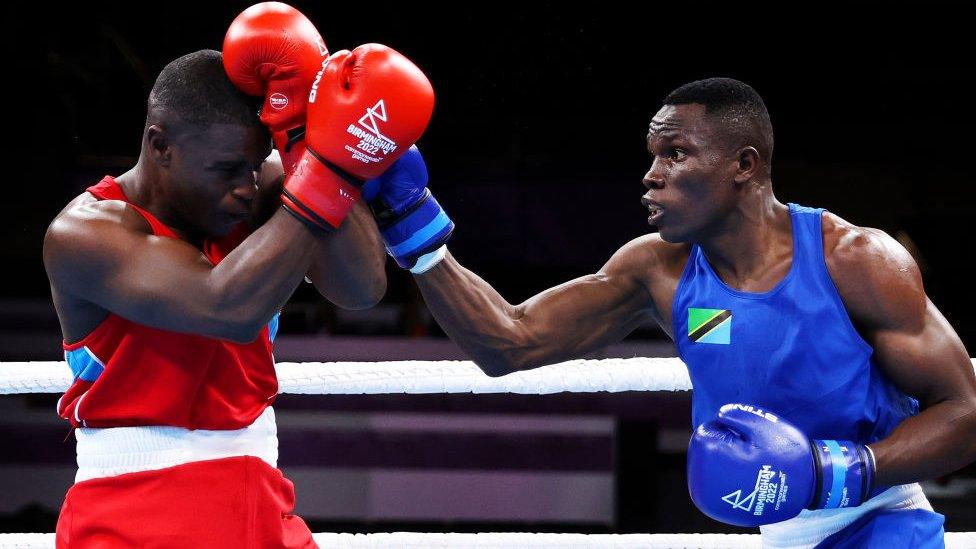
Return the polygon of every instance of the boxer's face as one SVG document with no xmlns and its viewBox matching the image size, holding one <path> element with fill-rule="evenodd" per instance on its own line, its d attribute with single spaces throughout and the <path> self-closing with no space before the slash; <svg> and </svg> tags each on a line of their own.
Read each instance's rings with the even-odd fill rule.
<svg viewBox="0 0 976 549">
<path fill-rule="evenodd" d="M 706 114 L 704 106 L 699 104 L 666 105 L 659 110 L 650 123 L 647 145 L 653 161 L 642 182 L 648 190 L 641 200 L 650 212 L 648 223 L 657 227 L 662 238 L 669 242 L 696 242 L 706 238 L 721 226 L 721 222 L 735 205 L 733 179 L 736 163 L 721 135 Z"/>
<path fill-rule="evenodd" d="M 270 151 L 270 140 L 267 133 L 258 127 L 233 124 L 213 124 L 209 127 L 181 133 L 174 141 L 172 160 L 166 171 L 169 180 L 167 201 L 184 226 L 205 236 L 212 237 L 225 235 L 237 224 L 248 219 L 256 192 L 257 172 Z"/>
</svg>

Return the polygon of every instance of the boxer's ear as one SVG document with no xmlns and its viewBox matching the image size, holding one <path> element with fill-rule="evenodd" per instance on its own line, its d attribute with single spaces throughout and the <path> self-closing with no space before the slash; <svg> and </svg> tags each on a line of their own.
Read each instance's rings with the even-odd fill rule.
<svg viewBox="0 0 976 549">
<path fill-rule="evenodd" d="M 165 129 L 159 124 L 152 124 L 146 129 L 144 138 L 148 147 L 151 157 L 158 165 L 165 167 L 169 167 L 172 159 L 172 141 L 171 137 Z"/>
<path fill-rule="evenodd" d="M 736 184 L 743 184 L 754 179 L 759 176 L 762 162 L 759 153 L 756 148 L 750 146 L 741 148 L 737 152 L 736 159 L 737 165 L 734 180 Z"/>
</svg>

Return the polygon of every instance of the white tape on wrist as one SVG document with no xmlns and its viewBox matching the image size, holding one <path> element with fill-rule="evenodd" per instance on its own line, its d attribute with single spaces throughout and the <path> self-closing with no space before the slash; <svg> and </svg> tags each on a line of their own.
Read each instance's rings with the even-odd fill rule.
<svg viewBox="0 0 976 549">
<path fill-rule="evenodd" d="M 410 270 L 411 273 L 416 274 L 422 274 L 435 266 L 445 258 L 447 250 L 446 244 L 441 246 L 436 250 L 420 256 L 414 266 Z"/>
</svg>

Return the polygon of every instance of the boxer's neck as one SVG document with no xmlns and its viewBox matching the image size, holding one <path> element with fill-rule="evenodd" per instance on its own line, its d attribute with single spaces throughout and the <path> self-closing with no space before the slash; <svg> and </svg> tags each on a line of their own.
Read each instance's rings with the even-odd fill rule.
<svg viewBox="0 0 976 549">
<path fill-rule="evenodd" d="M 746 189 L 736 208 L 712 227 L 708 234 L 697 241 L 714 269 L 727 281 L 742 281 L 759 279 L 771 268 L 781 263 L 784 255 L 792 257 L 792 226 L 788 206 L 778 201 L 772 192 L 769 182 Z"/>
<path fill-rule="evenodd" d="M 144 153 L 135 166 L 115 179 L 116 183 L 121 187 L 129 202 L 146 210 L 177 233 L 182 239 L 195 244 L 200 238 L 193 235 L 181 222 L 182 217 L 175 211 L 167 197 L 163 182 L 157 170 L 146 166 Z"/>
</svg>

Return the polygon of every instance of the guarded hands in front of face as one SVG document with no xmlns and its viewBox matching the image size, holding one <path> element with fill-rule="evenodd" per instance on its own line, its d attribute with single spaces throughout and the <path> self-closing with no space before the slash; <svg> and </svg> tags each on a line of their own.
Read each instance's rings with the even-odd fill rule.
<svg viewBox="0 0 976 549">
<path fill-rule="evenodd" d="M 312 23 L 300 11 L 279 2 L 265 2 L 249 7 L 233 21 L 224 38 L 223 63 L 231 81 L 247 94 L 265 97 L 260 117 L 270 130 L 287 176 L 282 195 L 282 204 L 291 213 L 314 228 L 328 230 L 339 227 L 354 203 L 359 199 L 362 181 L 380 174 L 420 137 L 430 119 L 434 101 L 432 88 L 424 73 L 405 57 L 384 45 L 370 44 L 329 56 L 324 42 Z"/>
<path fill-rule="evenodd" d="M 364 180 L 378 176 L 393 164 L 421 136 L 431 117 L 434 101 L 432 86 L 421 70 L 397 51 L 379 44 L 367 44 L 350 51 L 343 50 L 332 55 L 316 77 L 309 96 L 306 148 L 293 173 L 288 174 L 282 197 L 283 204 L 292 213 L 312 226 L 324 229 L 337 228 L 360 196 Z"/>
</svg>

